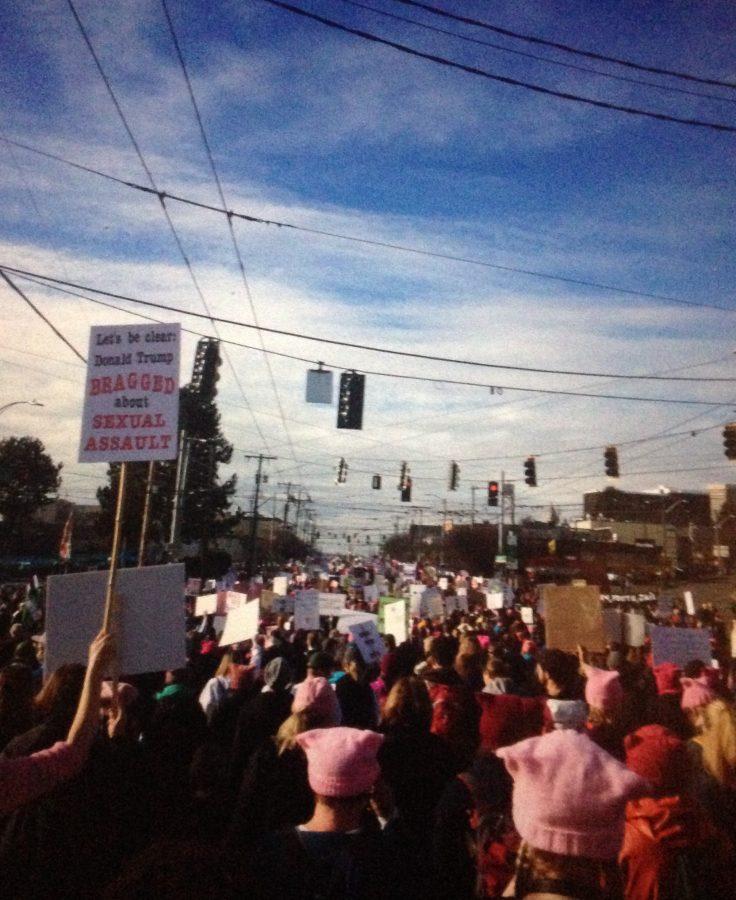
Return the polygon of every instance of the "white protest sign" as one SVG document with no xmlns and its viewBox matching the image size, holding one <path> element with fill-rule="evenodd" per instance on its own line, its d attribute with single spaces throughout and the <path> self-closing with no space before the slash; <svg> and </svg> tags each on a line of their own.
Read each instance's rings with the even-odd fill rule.
<svg viewBox="0 0 736 900">
<path fill-rule="evenodd" d="M 344 634 L 351 634 L 351 626 L 367 622 L 371 622 L 376 623 L 377 628 L 378 615 L 360 611 L 348 611 L 339 617 L 336 627 L 339 633 Z"/>
<path fill-rule="evenodd" d="M 496 591 L 492 592 L 485 592 L 487 609 L 492 610 L 501 610 L 504 606 L 504 594 L 500 591 Z"/>
<path fill-rule="evenodd" d="M 701 629 L 673 628 L 661 626 L 650 626 L 649 632 L 652 640 L 653 664 L 656 666 L 664 662 L 671 662 L 683 668 L 688 662 L 698 659 L 706 662 L 711 658 L 710 637 L 709 632 Z"/>
<path fill-rule="evenodd" d="M 522 606 L 520 612 L 521 610 L 521 619 L 523 623 L 530 626 L 534 626 L 534 611 L 532 607 L 526 607 Z"/>
<path fill-rule="evenodd" d="M 640 647 L 644 645 L 646 634 L 646 621 L 645 616 L 637 612 L 626 612 L 623 617 L 624 635 L 624 643 L 630 647 Z"/>
<path fill-rule="evenodd" d="M 298 592 L 295 600 L 294 609 L 294 626 L 296 630 L 314 631 L 319 630 L 320 626 L 319 618 L 320 614 L 320 595 L 318 591 L 314 590 L 304 590 Z"/>
<path fill-rule="evenodd" d="M 384 619 L 384 633 L 393 635 L 397 644 L 405 642 L 408 638 L 408 633 L 406 617 L 406 600 L 399 600 L 393 603 L 387 604 L 383 607 Z"/>
<path fill-rule="evenodd" d="M 363 589 L 363 596 L 365 601 L 370 603 L 374 603 L 378 601 L 379 597 L 379 593 L 378 588 L 374 583 L 370 585 L 366 585 Z"/>
<path fill-rule="evenodd" d="M 225 610 L 228 611 L 239 608 L 249 602 L 248 594 L 229 590 L 225 592 Z"/>
<path fill-rule="evenodd" d="M 448 588 L 448 581 L 447 577 L 443 577 L 439 578 L 438 582 L 438 586 L 442 591 L 446 591 Z"/>
<path fill-rule="evenodd" d="M 319 592 L 319 615 L 324 616 L 340 616 L 345 610 L 345 604 L 347 597 L 345 594 L 329 593 Z"/>
<path fill-rule="evenodd" d="M 412 616 L 418 617 L 421 613 L 422 596 L 425 590 L 424 585 L 420 584 L 409 584 L 410 610 Z"/>
<path fill-rule="evenodd" d="M 691 591 L 685 591 L 683 596 L 685 601 L 686 610 L 687 614 L 694 617 L 696 613 L 694 599 Z"/>
<path fill-rule="evenodd" d="M 272 591 L 278 596 L 286 596 L 288 585 L 288 575 L 279 575 L 274 577 Z"/>
<path fill-rule="evenodd" d="M 120 599 L 118 606 L 118 652 L 120 674 L 131 675 L 180 668 L 185 664 L 185 619 L 184 596 L 185 568 L 183 564 L 118 569 L 116 593 Z M 87 663 L 89 644 L 102 627 L 105 605 L 107 570 L 65 575 L 51 575 L 47 583 L 45 672 L 50 674 L 65 663 Z"/>
<path fill-rule="evenodd" d="M 444 607 L 442 593 L 436 588 L 426 588 L 421 595 L 421 615 L 431 618 L 436 618 L 444 615 Z"/>
<path fill-rule="evenodd" d="M 118 326 L 92 326 L 90 336 L 79 457 L 79 462 L 110 462 L 168 460 L 176 458 L 178 431 L 180 324 L 130 324 Z"/>
<path fill-rule="evenodd" d="M 375 621 L 364 621 L 349 625 L 349 630 L 353 637 L 353 639 L 364 660 L 368 665 L 379 662 L 386 652 L 386 648 L 379 632 Z"/>
<path fill-rule="evenodd" d="M 199 617 L 201 616 L 212 615 L 218 612 L 218 593 L 199 595 L 195 602 L 195 616 Z"/>
<path fill-rule="evenodd" d="M 243 642 L 255 638 L 258 632 L 259 622 L 259 603 L 256 599 L 230 610 L 227 615 L 224 628 L 219 643 L 221 647 Z"/>
</svg>

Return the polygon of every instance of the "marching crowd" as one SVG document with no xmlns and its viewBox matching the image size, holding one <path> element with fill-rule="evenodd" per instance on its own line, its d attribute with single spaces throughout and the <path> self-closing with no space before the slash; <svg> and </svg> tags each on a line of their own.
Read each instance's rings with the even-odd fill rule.
<svg viewBox="0 0 736 900">
<path fill-rule="evenodd" d="M 713 629 L 715 659 L 652 666 L 650 648 L 611 645 L 603 656 L 545 648 L 542 618 L 533 627 L 522 622 L 518 605 L 534 603 L 533 591 L 517 591 L 515 605 L 490 612 L 468 584 L 468 610 L 412 620 L 407 640 L 399 644 L 388 634 L 380 663 L 368 666 L 357 646 L 323 617 L 320 631 L 298 632 L 286 614 L 265 617 L 253 642 L 220 648 L 212 621 L 187 615 L 187 666 L 179 670 L 123 678 L 117 688 L 105 679 L 115 651 L 114 637 L 101 632 L 90 645 L 88 665 L 64 665 L 43 679 L 43 602 L 39 591 L 0 588 L 0 896 L 10 898 L 218 898 L 464 900 L 501 897 L 601 900 L 687 900 L 736 897 L 736 715 L 722 625 L 713 613 L 702 612 L 698 624 Z M 348 586 L 351 606 L 366 608 L 361 589 L 375 578 L 368 566 Z M 677 609 L 665 624 L 694 625 Z M 392 591 L 400 592 L 400 575 L 387 568 Z M 426 585 L 435 583 L 436 572 L 417 572 Z"/>
</svg>

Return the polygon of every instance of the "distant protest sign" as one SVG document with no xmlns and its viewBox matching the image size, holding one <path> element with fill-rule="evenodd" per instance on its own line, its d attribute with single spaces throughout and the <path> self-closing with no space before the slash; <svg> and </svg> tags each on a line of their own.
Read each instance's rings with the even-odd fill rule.
<svg viewBox="0 0 736 900">
<path fill-rule="evenodd" d="M 224 607 L 227 612 L 239 608 L 249 602 L 249 598 L 248 594 L 229 590 L 225 592 L 225 602 Z"/>
<path fill-rule="evenodd" d="M 179 385 L 180 324 L 134 324 L 119 326 L 92 326 L 90 333 L 86 382 L 79 455 L 79 462 L 111 462 L 169 460 L 177 457 Z"/>
<path fill-rule="evenodd" d="M 440 590 L 436 588 L 426 588 L 423 592 L 421 598 L 421 615 L 431 618 L 436 618 L 444 615 L 444 607 L 442 594 Z"/>
<path fill-rule="evenodd" d="M 295 605 L 294 595 L 289 595 L 287 596 L 274 596 L 271 608 L 271 612 L 278 615 L 290 615 L 294 613 Z"/>
<path fill-rule="evenodd" d="M 294 607 L 294 626 L 296 630 L 315 631 L 319 630 L 320 626 L 320 595 L 318 591 L 309 589 L 297 592 Z"/>
<path fill-rule="evenodd" d="M 523 623 L 529 626 L 534 626 L 534 611 L 532 607 L 522 606 L 520 610 L 521 614 L 521 619 Z"/>
<path fill-rule="evenodd" d="M 181 668 L 186 664 L 184 594 L 185 568 L 182 564 L 119 569 L 116 591 L 123 602 L 119 604 L 117 625 L 119 670 L 121 674 L 132 675 Z M 86 663 L 89 644 L 102 627 L 108 571 L 93 572 L 49 576 L 47 585 L 45 673 L 49 675 L 65 663 Z"/>
<path fill-rule="evenodd" d="M 223 632 L 218 645 L 222 647 L 254 639 L 258 632 L 259 620 L 259 600 L 253 600 L 230 610 L 227 615 Z"/>
<path fill-rule="evenodd" d="M 351 626 L 366 622 L 371 622 L 375 623 L 377 628 L 378 615 L 367 612 L 350 610 L 343 613 L 338 620 L 336 627 L 339 633 L 344 634 L 351 634 Z"/>
<path fill-rule="evenodd" d="M 268 613 L 272 611 L 273 602 L 276 595 L 273 591 L 263 589 L 259 598 L 260 608 L 263 613 Z"/>
<path fill-rule="evenodd" d="M 686 609 L 686 613 L 691 616 L 694 616 L 696 613 L 695 604 L 692 592 L 690 591 L 686 591 L 683 593 Z"/>
<path fill-rule="evenodd" d="M 649 630 L 652 642 L 653 664 L 656 666 L 664 662 L 671 662 L 683 668 L 687 663 L 697 659 L 701 660 L 708 664 L 711 658 L 710 635 L 708 631 L 703 629 L 673 628 L 661 626 L 650 626 Z"/>
<path fill-rule="evenodd" d="M 378 601 L 379 597 L 379 592 L 378 587 L 374 584 L 366 585 L 363 589 L 363 596 L 365 601 L 369 603 L 374 603 Z"/>
<path fill-rule="evenodd" d="M 349 626 L 349 630 L 367 666 L 379 662 L 386 652 L 386 648 L 374 620 L 368 620 L 354 623 Z"/>
<path fill-rule="evenodd" d="M 574 652 L 580 644 L 591 652 L 604 652 L 606 646 L 599 589 L 595 586 L 582 586 L 578 587 L 549 585 L 545 587 L 543 594 L 546 619 L 546 642 L 548 647 Z"/>
<path fill-rule="evenodd" d="M 485 592 L 487 609 L 492 610 L 501 610 L 504 606 L 504 595 L 502 591 L 490 591 Z"/>
<path fill-rule="evenodd" d="M 197 597 L 195 603 L 195 616 L 199 617 L 209 615 L 215 615 L 218 611 L 218 593 L 212 593 L 210 594 L 204 594 Z"/>
<path fill-rule="evenodd" d="M 607 608 L 602 610 L 604 632 L 607 642 L 611 644 L 621 644 L 623 641 L 623 615 L 621 609 Z"/>
<path fill-rule="evenodd" d="M 288 575 L 276 575 L 273 580 L 273 592 L 279 596 L 286 596 L 288 585 Z"/>
<path fill-rule="evenodd" d="M 410 607 L 411 615 L 417 617 L 421 615 L 422 611 L 421 607 L 423 594 L 425 589 L 424 585 L 418 583 L 409 585 Z"/>
<path fill-rule="evenodd" d="M 630 647 L 641 647 L 644 645 L 646 636 L 646 620 L 643 614 L 636 612 L 626 612 L 623 616 L 623 623 L 624 643 Z"/>
<path fill-rule="evenodd" d="M 405 600 L 398 600 L 383 606 L 383 616 L 384 622 L 383 629 L 383 633 L 393 635 L 397 644 L 401 644 L 408 639 L 407 618 L 407 605 Z"/>
<path fill-rule="evenodd" d="M 338 616 L 345 611 L 345 603 L 347 598 L 346 594 L 338 594 L 319 592 L 319 615 L 324 616 Z"/>
</svg>

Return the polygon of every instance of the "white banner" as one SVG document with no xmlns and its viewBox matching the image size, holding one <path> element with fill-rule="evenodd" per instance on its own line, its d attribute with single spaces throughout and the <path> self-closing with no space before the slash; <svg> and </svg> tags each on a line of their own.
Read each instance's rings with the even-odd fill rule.
<svg viewBox="0 0 736 900">
<path fill-rule="evenodd" d="M 169 460 L 177 457 L 179 390 L 180 324 L 135 324 L 120 326 L 92 326 L 90 333 L 85 394 L 79 455 L 79 462 L 109 462 Z"/>
</svg>

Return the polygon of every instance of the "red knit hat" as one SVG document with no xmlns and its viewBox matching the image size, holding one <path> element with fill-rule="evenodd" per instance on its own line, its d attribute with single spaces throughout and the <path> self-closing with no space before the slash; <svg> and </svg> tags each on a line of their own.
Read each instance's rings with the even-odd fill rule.
<svg viewBox="0 0 736 900">
<path fill-rule="evenodd" d="M 629 769 L 648 781 L 658 791 L 681 790 L 688 768 L 687 750 L 685 743 L 665 727 L 656 724 L 645 726 L 626 736 L 624 742 L 626 757 L 626 764 Z"/>
<path fill-rule="evenodd" d="M 495 752 L 498 748 L 513 744 L 526 738 L 541 734 L 543 729 L 543 714 L 545 698 L 524 698 L 509 694 L 494 695 L 486 693 L 479 693 L 475 695 L 482 711 L 479 724 L 480 750 L 486 753 Z"/>
<path fill-rule="evenodd" d="M 657 689 L 659 696 L 681 694 L 680 676 L 681 674 L 681 669 L 673 663 L 669 662 L 665 662 L 655 667 L 653 671 L 656 683 Z"/>
</svg>

